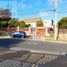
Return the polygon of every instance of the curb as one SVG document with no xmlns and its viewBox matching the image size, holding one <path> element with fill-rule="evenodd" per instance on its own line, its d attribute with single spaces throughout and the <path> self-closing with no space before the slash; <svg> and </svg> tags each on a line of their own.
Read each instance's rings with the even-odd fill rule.
<svg viewBox="0 0 67 67">
<path fill-rule="evenodd" d="M 66 43 L 67 45 L 67 42 L 61 41 L 55 41 L 51 40 L 53 41 L 49 40 L 45 40 L 46 42 L 50 42 L 59 43 Z"/>
<path fill-rule="evenodd" d="M 67 44 L 67 42 L 65 41 L 55 40 L 57 41 L 53 40 L 45 40 L 47 39 L 44 40 L 40 39 L 42 40 L 38 39 L 27 39 L 25 40 L 37 41 L 49 42 L 59 43 L 63 43 Z"/>
</svg>

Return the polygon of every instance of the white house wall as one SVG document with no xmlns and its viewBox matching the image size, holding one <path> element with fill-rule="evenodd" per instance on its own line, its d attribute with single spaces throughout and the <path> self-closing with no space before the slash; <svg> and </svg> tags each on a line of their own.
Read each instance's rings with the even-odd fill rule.
<svg viewBox="0 0 67 67">
<path fill-rule="evenodd" d="M 33 27 L 36 27 L 36 23 L 27 23 L 25 24 L 30 24 L 32 28 Z"/>
<path fill-rule="evenodd" d="M 53 27 L 52 22 L 52 20 L 43 20 L 43 22 L 44 26 L 49 27 Z"/>
</svg>

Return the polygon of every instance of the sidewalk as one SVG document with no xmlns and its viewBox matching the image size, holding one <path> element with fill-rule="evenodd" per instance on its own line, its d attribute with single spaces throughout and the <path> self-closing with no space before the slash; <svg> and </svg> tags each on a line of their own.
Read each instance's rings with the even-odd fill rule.
<svg viewBox="0 0 67 67">
<path fill-rule="evenodd" d="M 63 43 L 67 43 L 67 39 L 65 38 L 59 38 L 56 40 L 55 41 L 54 37 L 47 37 L 43 36 L 45 37 L 33 37 L 25 38 L 25 40 L 31 40 L 40 41 L 53 42 Z M 11 38 L 9 35 L 7 36 L 0 36 L 0 38 Z"/>
<path fill-rule="evenodd" d="M 67 39 L 65 38 L 58 38 L 56 41 L 53 36 L 52 38 L 50 37 L 46 38 L 45 37 L 45 41 L 52 42 L 64 43 L 67 43 Z"/>
<path fill-rule="evenodd" d="M 27 38 L 30 40 L 41 41 L 51 42 L 62 43 L 67 43 L 67 39 L 59 38 L 56 40 L 55 41 L 54 37 L 33 37 L 35 38 L 29 37 L 31 38 Z"/>
<path fill-rule="evenodd" d="M 0 36 L 0 38 L 11 38 L 9 35 L 7 36 Z"/>
</svg>

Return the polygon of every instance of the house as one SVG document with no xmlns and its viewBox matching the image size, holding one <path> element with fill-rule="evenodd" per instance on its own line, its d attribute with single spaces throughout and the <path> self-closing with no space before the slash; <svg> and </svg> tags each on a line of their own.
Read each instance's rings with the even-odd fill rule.
<svg viewBox="0 0 67 67">
<path fill-rule="evenodd" d="M 42 20 L 43 22 L 43 24 L 44 26 L 50 28 L 48 27 L 52 28 L 53 26 L 53 20 L 48 20 L 47 18 L 47 20 L 39 18 L 27 18 L 22 20 L 27 24 L 30 24 L 32 28 L 33 27 L 36 27 L 37 20 L 38 21 Z"/>
<path fill-rule="evenodd" d="M 48 28 L 53 28 L 53 20 L 43 20 L 44 27 L 45 26 Z"/>
<path fill-rule="evenodd" d="M 32 28 L 33 27 L 36 27 L 37 20 L 38 21 L 42 20 L 40 19 L 42 18 L 27 18 L 22 20 L 27 24 L 30 24 Z"/>
<path fill-rule="evenodd" d="M 53 24 L 53 20 L 43 20 L 43 23 L 46 28 L 46 34 L 45 32 L 46 36 L 50 36 L 50 33 L 48 33 L 48 30 L 51 29 L 53 30 L 54 29 Z"/>
<path fill-rule="evenodd" d="M 25 22 L 25 24 L 30 24 L 31 25 L 31 29 L 30 30 L 31 32 L 36 35 L 37 32 L 36 31 L 35 29 L 37 29 L 37 27 L 36 27 L 36 23 L 38 23 L 37 21 L 41 21 L 42 20 L 43 21 L 43 24 L 44 26 L 43 27 L 40 27 L 41 29 L 40 29 L 39 33 L 42 33 L 44 29 L 45 30 L 44 32 L 47 32 L 45 33 L 46 36 L 49 36 L 49 33 L 48 33 L 48 28 L 53 28 L 53 21 L 52 20 L 45 20 L 40 18 L 26 18 L 26 19 L 23 19 L 24 22 Z M 41 31 L 42 30 L 42 32 Z M 41 35 L 43 35 L 41 34 Z M 35 29 L 34 28 L 35 28 Z M 43 29 L 43 30 L 42 29 Z M 38 31 L 38 30 L 37 31 Z M 33 32 L 32 31 L 33 31 Z"/>
</svg>

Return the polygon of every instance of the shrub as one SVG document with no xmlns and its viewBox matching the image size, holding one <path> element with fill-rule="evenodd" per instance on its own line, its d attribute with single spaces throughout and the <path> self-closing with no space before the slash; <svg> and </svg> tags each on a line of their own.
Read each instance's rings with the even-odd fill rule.
<svg viewBox="0 0 67 67">
<path fill-rule="evenodd" d="M 20 28 L 25 28 L 25 22 L 23 21 L 19 21 L 19 24 Z"/>
<path fill-rule="evenodd" d="M 36 26 L 38 27 L 42 27 L 43 25 L 42 21 L 37 21 Z"/>
</svg>

